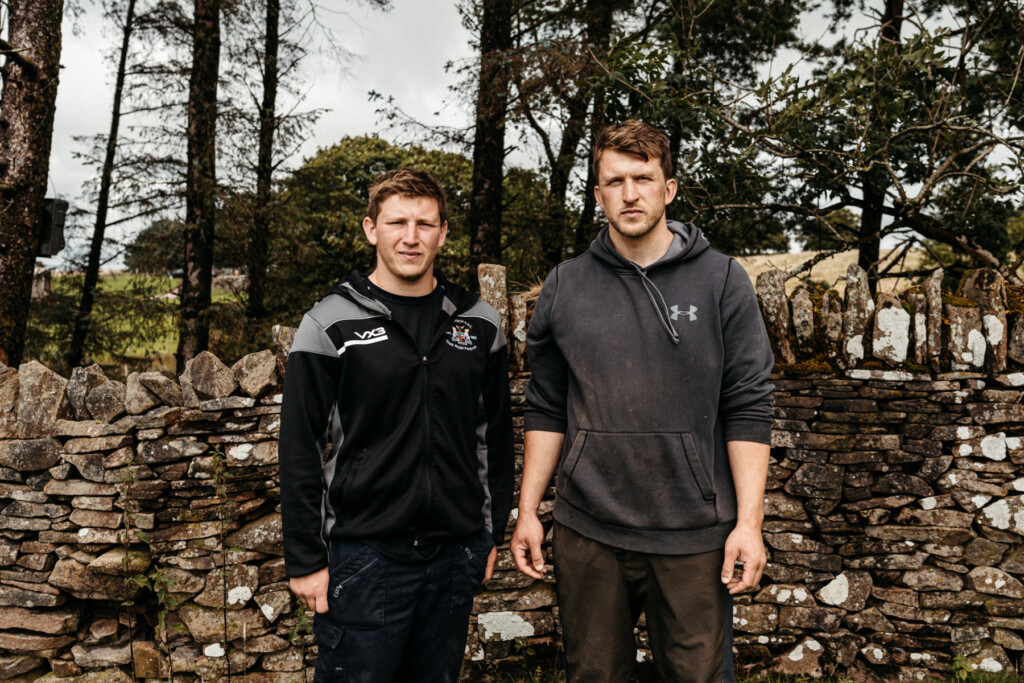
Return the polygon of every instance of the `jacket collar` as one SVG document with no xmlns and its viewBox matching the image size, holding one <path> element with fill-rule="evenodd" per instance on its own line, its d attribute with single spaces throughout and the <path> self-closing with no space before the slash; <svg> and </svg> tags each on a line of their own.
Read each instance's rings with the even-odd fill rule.
<svg viewBox="0 0 1024 683">
<path fill-rule="evenodd" d="M 349 298 L 368 309 L 390 316 L 390 311 L 384 303 L 374 298 L 367 284 L 368 275 L 354 269 L 346 278 L 340 281 L 331 288 L 330 292 Z M 468 291 L 447 279 L 441 272 L 435 269 L 433 274 L 444 291 L 444 296 L 442 308 L 451 315 L 463 312 L 471 307 L 478 299 L 477 295 Z"/>
</svg>

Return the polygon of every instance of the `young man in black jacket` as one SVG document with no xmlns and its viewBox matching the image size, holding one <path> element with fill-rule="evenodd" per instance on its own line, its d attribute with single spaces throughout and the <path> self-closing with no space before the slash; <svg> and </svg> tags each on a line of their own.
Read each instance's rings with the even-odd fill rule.
<svg viewBox="0 0 1024 683">
<path fill-rule="evenodd" d="M 368 276 L 355 272 L 305 315 L 290 351 L 285 385 L 279 450 L 285 562 L 292 590 L 315 615 L 314 630 L 319 650 L 314 680 L 374 683 L 455 681 L 464 655 L 469 615 L 476 586 L 490 578 L 511 506 L 514 473 L 511 418 L 505 340 L 496 310 L 444 278 L 432 265 L 447 233 L 445 194 L 439 184 L 424 171 L 401 169 L 382 174 L 373 181 L 364 232 L 376 249 L 377 268 Z M 324 461 L 324 441 L 329 427 L 331 448 Z"/>
<path fill-rule="evenodd" d="M 628 680 L 636 655 L 633 627 L 644 608 L 653 660 L 662 681 L 721 682 L 729 596 L 757 584 L 765 563 L 761 526 L 772 419 L 770 373 L 774 361 L 750 279 L 734 260 L 713 250 L 695 225 L 666 222 L 665 209 L 675 194 L 667 136 L 649 125 L 631 120 L 603 131 L 594 147 L 595 194 L 609 221 L 587 252 L 553 269 L 537 301 L 527 337 L 531 377 L 527 392 L 525 463 L 512 553 L 521 572 L 539 579 L 543 572 L 542 529 L 535 512 L 552 475 L 558 467 L 553 552 L 569 682 Z M 741 576 L 733 572 L 736 561 L 744 563 Z"/>
</svg>

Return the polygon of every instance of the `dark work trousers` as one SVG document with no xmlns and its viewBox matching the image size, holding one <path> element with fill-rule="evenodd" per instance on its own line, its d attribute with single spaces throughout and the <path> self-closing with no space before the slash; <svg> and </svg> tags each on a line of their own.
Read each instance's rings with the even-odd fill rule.
<svg viewBox="0 0 1024 683">
<path fill-rule="evenodd" d="M 488 554 L 493 544 L 489 533 L 485 532 L 475 538 L 446 544 L 435 559 L 425 564 L 406 564 L 389 559 L 364 543 L 349 541 L 332 541 L 330 545 L 330 582 L 328 592 L 329 612 L 315 615 L 314 628 L 318 649 L 314 683 L 454 683 L 457 679 L 464 656 L 473 597 L 483 578 Z"/>
<path fill-rule="evenodd" d="M 617 549 L 585 537 L 568 528 L 556 523 L 553 538 L 555 576 L 566 657 L 568 683 L 620 683 L 631 678 L 637 653 L 634 628 L 642 611 L 646 611 L 647 632 L 657 675 L 666 683 L 719 683 L 723 676 L 723 650 L 725 645 L 728 593 L 720 579 L 724 550 L 691 555 L 657 555 Z"/>
</svg>

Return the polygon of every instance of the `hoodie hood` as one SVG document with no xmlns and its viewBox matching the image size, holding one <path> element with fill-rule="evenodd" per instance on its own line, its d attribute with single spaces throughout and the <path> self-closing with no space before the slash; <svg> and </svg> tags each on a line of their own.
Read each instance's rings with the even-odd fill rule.
<svg viewBox="0 0 1024 683">
<path fill-rule="evenodd" d="M 708 249 L 710 245 L 700 229 L 692 223 L 683 223 L 676 221 L 668 221 L 667 226 L 673 234 L 673 240 L 666 253 L 656 261 L 641 270 L 649 270 L 665 264 L 687 260 L 696 257 Z M 609 236 L 610 227 L 604 227 L 591 243 L 590 252 L 613 267 L 633 271 L 639 267 L 625 258 L 616 250 Z"/>
<path fill-rule="evenodd" d="M 660 324 L 675 344 L 680 344 L 680 338 L 671 318 L 671 312 L 660 291 L 647 275 L 648 271 L 664 265 L 683 261 L 696 257 L 708 249 L 710 245 L 700 230 L 692 223 L 682 223 L 675 221 L 667 221 L 668 228 L 673 234 L 673 239 L 666 253 L 657 260 L 645 267 L 641 267 L 625 258 L 616 250 L 610 238 L 609 232 L 610 228 L 606 227 L 600 232 L 591 245 L 591 251 L 597 258 L 611 266 L 615 270 L 637 275 L 648 299 L 655 310 Z"/>
</svg>

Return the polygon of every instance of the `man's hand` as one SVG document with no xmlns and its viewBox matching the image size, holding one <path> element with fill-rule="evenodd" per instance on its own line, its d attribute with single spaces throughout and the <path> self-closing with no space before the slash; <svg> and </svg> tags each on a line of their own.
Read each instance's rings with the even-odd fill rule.
<svg viewBox="0 0 1024 683">
<path fill-rule="evenodd" d="M 484 577 L 481 584 L 484 584 L 492 578 L 496 561 L 497 551 L 497 547 L 492 547 L 490 551 L 487 559 Z"/>
<path fill-rule="evenodd" d="M 522 573 L 533 578 L 540 579 L 544 577 L 544 560 L 541 549 L 544 534 L 542 525 L 535 514 L 525 514 L 521 510 L 511 542 L 510 547 L 517 569 Z"/>
<path fill-rule="evenodd" d="M 326 613 L 328 609 L 327 596 L 329 581 L 329 570 L 327 566 L 322 569 L 306 576 L 291 578 L 289 583 L 292 591 L 307 608 L 317 613 Z"/>
<path fill-rule="evenodd" d="M 750 588 L 759 582 L 766 563 L 766 555 L 760 529 L 746 526 L 737 526 L 728 537 L 725 546 L 725 553 L 721 576 L 722 582 L 727 585 L 730 594 L 736 594 Z M 738 559 L 743 565 L 742 575 L 734 575 L 734 565 Z"/>
</svg>

